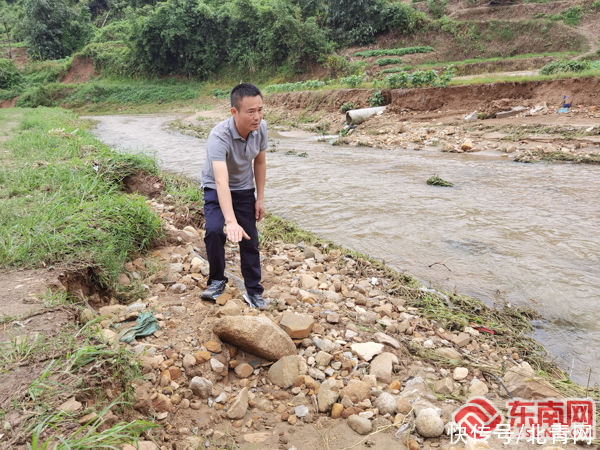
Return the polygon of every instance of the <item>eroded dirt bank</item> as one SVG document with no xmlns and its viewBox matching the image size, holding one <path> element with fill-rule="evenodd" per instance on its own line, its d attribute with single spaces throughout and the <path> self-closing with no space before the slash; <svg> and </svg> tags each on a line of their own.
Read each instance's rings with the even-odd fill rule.
<svg viewBox="0 0 600 450">
<path fill-rule="evenodd" d="M 329 91 L 276 94 L 267 97 L 267 106 L 271 123 L 296 126 L 315 132 L 340 135 L 339 142 L 346 144 L 417 150 L 427 147 L 453 152 L 475 152 L 485 150 L 499 151 L 518 161 L 529 162 L 540 160 L 596 163 L 600 162 L 600 80 L 596 77 L 553 81 L 509 82 L 467 86 L 381 91 L 388 109 L 382 114 L 371 118 L 350 130 L 343 128 L 347 117 L 339 111 L 342 105 L 351 103 L 354 108 L 368 107 L 373 90 L 353 89 Z M 566 113 L 557 114 L 565 95 L 571 106 Z"/>
</svg>

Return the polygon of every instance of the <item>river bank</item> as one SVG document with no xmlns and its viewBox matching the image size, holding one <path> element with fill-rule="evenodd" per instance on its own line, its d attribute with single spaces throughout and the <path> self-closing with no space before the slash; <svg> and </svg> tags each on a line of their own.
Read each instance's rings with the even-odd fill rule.
<svg viewBox="0 0 600 450">
<path fill-rule="evenodd" d="M 540 347 L 524 336 L 531 329 L 527 319 L 533 317 L 514 308 L 495 312 L 476 300 L 422 288 L 411 277 L 394 272 L 378 262 L 329 243 L 270 215 L 262 229 L 265 285 L 273 306 L 261 316 L 268 318 L 266 327 L 278 336 L 269 347 L 284 349 L 284 361 L 275 364 L 256 357 L 264 337 L 257 335 L 245 349 L 232 347 L 222 330 L 229 317 L 258 315 L 246 309 L 235 281 L 216 305 L 199 300 L 207 267 L 203 259 L 202 216 L 191 193 L 155 176 L 143 175 L 122 184 L 151 196 L 144 202 L 161 220 L 164 240 L 154 242 L 149 252 L 132 253 L 117 276 L 119 283 L 101 290 L 86 266 L 74 268 L 57 261 L 49 274 L 66 273 L 61 282 L 84 309 L 76 311 L 65 296 L 60 302 L 61 310 L 74 312 L 61 322 L 67 324 L 76 312 L 81 324 L 72 329 L 99 330 L 89 337 L 95 348 L 129 355 L 128 348 L 139 355 L 144 376 L 122 387 L 102 386 L 107 399 L 117 399 L 120 390 L 131 393 L 135 411 L 102 404 L 73 390 L 48 393 L 48 409 L 74 397 L 54 431 L 41 416 L 26 413 L 36 401 L 28 387 L 38 385 L 57 356 L 21 351 L 17 361 L 21 372 L 15 372 L 15 360 L 3 369 L 13 381 L 8 397 L 18 405 L 8 418 L 8 438 L 20 446 L 29 441 L 30 430 L 40 424 L 38 436 L 50 441 L 58 436 L 69 436 L 75 422 L 94 435 L 104 419 L 95 428 L 85 425 L 111 413 L 113 421 L 151 418 L 162 427 L 151 432 L 140 426 L 118 443 L 142 435 L 164 448 L 195 448 L 199 445 L 282 448 L 344 448 L 361 442 L 381 448 L 397 446 L 408 439 L 409 448 L 448 446 L 448 437 L 429 437 L 422 427 L 414 429 L 416 417 L 426 408 L 439 408 L 441 416 L 433 420 L 435 428 L 448 422 L 451 413 L 473 395 L 484 395 L 496 406 L 506 411 L 504 388 L 497 382 L 499 377 L 512 392 L 525 397 L 598 395 L 567 381 L 564 373 L 545 361 Z M 142 312 L 151 312 L 162 329 L 131 347 L 117 344 L 118 333 L 129 327 Z M 19 330 L 22 336 L 48 333 L 33 318 L 60 313 L 48 298 L 35 315 L 3 318 L 4 331 Z M 70 142 L 72 151 L 87 154 L 92 172 L 96 154 L 76 137 L 87 124 L 71 119 L 51 134 L 57 142 Z M 227 257 L 233 281 L 238 275 L 235 247 L 227 247 Z M 78 363 L 83 372 L 99 362 L 93 354 Z M 132 364 L 109 353 L 114 366 L 124 370 Z M 32 379 L 20 379 L 23 369 L 31 372 Z M 284 348 L 293 337 L 294 352 Z M 121 294 L 126 292 L 129 305 L 123 305 Z M 15 276 L 15 290 L 24 280 Z M 36 165 L 44 168 L 44 161 L 37 158 Z"/>
</svg>

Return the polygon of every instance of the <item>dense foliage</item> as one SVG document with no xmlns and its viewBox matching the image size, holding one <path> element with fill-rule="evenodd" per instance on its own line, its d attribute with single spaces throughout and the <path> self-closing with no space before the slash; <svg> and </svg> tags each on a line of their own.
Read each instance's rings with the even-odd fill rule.
<svg viewBox="0 0 600 450">
<path fill-rule="evenodd" d="M 28 50 L 31 56 L 36 59 L 59 59 L 70 55 L 75 51 L 81 48 L 89 40 L 92 30 L 89 20 L 89 13 L 86 7 L 72 7 L 64 0 L 26 0 L 24 7 L 25 13 L 22 29 L 28 45 Z"/>
<path fill-rule="evenodd" d="M 91 58 L 103 73 L 129 77 L 137 73 L 155 75 L 179 74 L 203 79 L 227 66 L 240 73 L 269 70 L 275 67 L 279 73 L 290 75 L 304 71 L 315 63 L 325 64 L 331 78 L 354 76 L 364 72 L 364 65 L 335 54 L 333 50 L 347 45 L 372 42 L 377 35 L 392 30 L 408 34 L 425 24 L 424 14 L 397 0 L 172 0 L 0 0 L 2 11 L 13 36 L 25 41 L 33 58 L 42 60 L 63 58 L 83 49 L 83 55 Z"/>
<path fill-rule="evenodd" d="M 17 69 L 12 61 L 7 59 L 0 59 L 0 89 L 10 89 L 20 84 L 22 80 L 22 77 L 20 73 Z"/>
<path fill-rule="evenodd" d="M 591 61 L 583 60 L 579 61 L 575 60 L 556 60 L 546 65 L 540 69 L 539 73 L 542 75 L 549 75 L 557 73 L 566 72 L 581 72 L 590 69 L 596 69 L 600 68 L 600 61 Z"/>
</svg>

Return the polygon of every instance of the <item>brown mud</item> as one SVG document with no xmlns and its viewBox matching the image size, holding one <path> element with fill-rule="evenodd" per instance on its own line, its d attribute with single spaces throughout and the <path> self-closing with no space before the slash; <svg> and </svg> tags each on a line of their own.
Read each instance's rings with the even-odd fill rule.
<svg viewBox="0 0 600 450">
<path fill-rule="evenodd" d="M 75 56 L 69 69 L 65 75 L 61 80 L 61 82 L 66 84 L 71 83 L 82 83 L 90 81 L 91 78 L 100 75 L 95 70 L 93 62 L 90 58 L 79 56 Z"/>
</svg>

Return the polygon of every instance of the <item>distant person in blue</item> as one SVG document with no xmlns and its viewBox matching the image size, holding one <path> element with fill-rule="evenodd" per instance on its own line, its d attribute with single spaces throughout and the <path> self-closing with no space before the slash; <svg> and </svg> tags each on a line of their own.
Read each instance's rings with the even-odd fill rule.
<svg viewBox="0 0 600 450">
<path fill-rule="evenodd" d="M 209 134 L 207 146 L 207 157 L 202 173 L 202 182 L 205 203 L 204 208 L 206 224 L 205 243 L 210 270 L 207 289 L 200 295 L 202 299 L 213 301 L 224 292 L 228 280 L 225 276 L 225 254 L 224 247 L 226 238 L 235 243 L 240 243 L 241 270 L 244 280 L 246 291 L 244 298 L 247 303 L 253 307 L 263 309 L 267 307 L 267 303 L 262 296 L 261 273 L 258 236 L 256 223 L 262 220 L 264 215 L 264 193 L 266 172 L 267 127 L 263 117 L 263 98 L 259 89 L 250 83 L 241 83 L 231 90 L 231 117 L 215 126 Z M 226 234 L 222 231 L 226 225 Z"/>
</svg>

